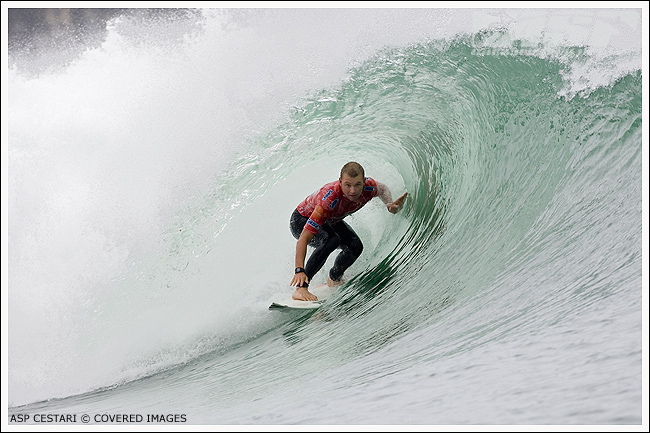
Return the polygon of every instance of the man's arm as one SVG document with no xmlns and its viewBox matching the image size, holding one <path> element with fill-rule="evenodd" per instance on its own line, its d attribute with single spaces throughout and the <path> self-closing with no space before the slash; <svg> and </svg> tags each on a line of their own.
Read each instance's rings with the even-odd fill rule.
<svg viewBox="0 0 650 433">
<path fill-rule="evenodd" d="M 405 193 L 397 199 L 398 200 L 393 201 L 390 191 L 387 186 L 377 181 L 378 191 L 378 195 L 382 201 L 386 204 L 388 211 L 394 214 L 398 212 L 402 208 L 405 198 L 408 193 Z"/>
<path fill-rule="evenodd" d="M 306 230 L 303 230 L 298 240 L 296 245 L 295 266 L 296 267 L 304 268 L 307 249 L 307 246 L 312 239 L 315 235 L 310 232 Z M 293 286 L 300 286 L 304 282 L 309 282 L 307 276 L 303 273 L 298 273 L 300 274 L 295 274 L 291 284 Z"/>
<path fill-rule="evenodd" d="M 309 283 L 309 279 L 305 273 L 299 273 L 294 275 L 290 285 L 293 286 L 297 286 L 297 288 L 293 295 L 293 299 L 309 301 L 316 301 L 317 297 L 308 291 L 308 289 L 304 287 L 300 287 L 305 283 Z M 299 267 L 304 268 L 307 246 L 315 235 L 307 230 L 303 230 L 296 244 L 295 267 Z"/>
</svg>

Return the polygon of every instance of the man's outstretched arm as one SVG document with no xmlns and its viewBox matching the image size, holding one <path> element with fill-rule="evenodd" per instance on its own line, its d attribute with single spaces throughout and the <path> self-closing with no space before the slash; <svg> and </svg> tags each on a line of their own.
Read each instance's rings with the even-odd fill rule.
<svg viewBox="0 0 650 433">
<path fill-rule="evenodd" d="M 377 182 L 378 188 L 378 195 L 382 201 L 386 204 L 388 211 L 394 214 L 398 212 L 403 207 L 404 201 L 408 193 L 405 193 L 393 202 L 390 190 L 384 184 Z"/>
</svg>

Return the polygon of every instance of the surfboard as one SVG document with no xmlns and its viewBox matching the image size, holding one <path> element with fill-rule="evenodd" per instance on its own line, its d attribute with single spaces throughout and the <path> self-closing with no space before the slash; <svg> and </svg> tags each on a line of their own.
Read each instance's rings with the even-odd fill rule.
<svg viewBox="0 0 650 433">
<path fill-rule="evenodd" d="M 327 284 L 323 284 L 315 287 L 310 287 L 309 291 L 317 297 L 318 301 L 305 301 L 295 300 L 290 297 L 286 299 L 272 303 L 269 307 L 269 309 L 318 309 L 339 287 L 328 287 Z"/>
</svg>

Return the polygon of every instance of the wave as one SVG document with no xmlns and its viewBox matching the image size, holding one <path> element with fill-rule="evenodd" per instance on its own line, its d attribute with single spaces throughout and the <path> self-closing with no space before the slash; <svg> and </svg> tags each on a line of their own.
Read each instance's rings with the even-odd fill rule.
<svg viewBox="0 0 650 433">
<path fill-rule="evenodd" d="M 255 26 L 223 32 L 224 18 L 218 15 L 205 21 L 202 35 L 184 41 L 180 51 L 166 51 L 127 44 L 115 28 L 101 50 L 92 51 L 63 73 L 26 80 L 17 70 L 10 73 L 15 111 L 10 120 L 10 174 L 12 288 L 9 296 L 12 405 L 110 388 L 199 360 L 211 360 L 276 330 L 291 341 L 301 341 L 336 366 L 375 353 L 407 336 L 414 338 L 432 327 L 439 331 L 405 359 L 439 359 L 548 324 L 641 285 L 641 72 L 632 53 L 596 55 L 587 47 L 533 43 L 500 29 L 382 47 L 352 67 L 339 80 L 305 77 L 252 84 L 265 69 L 283 76 L 292 66 L 269 67 L 263 52 L 254 50 L 255 68 L 247 77 L 245 68 L 224 67 L 219 59 L 237 59 L 224 42 L 204 60 L 211 31 L 239 47 L 256 39 Z M 395 194 L 410 192 L 405 209 L 395 217 L 373 204 L 347 219 L 364 241 L 364 254 L 349 271 L 350 282 L 324 311 L 341 325 L 336 334 L 316 332 L 305 318 L 289 319 L 267 312 L 269 300 L 288 291 L 295 242 L 288 232 L 288 217 L 297 203 L 319 186 L 337 177 L 340 167 L 349 160 L 361 161 L 367 174 L 387 184 Z M 55 115 L 33 129 L 36 101 L 50 101 L 41 110 Z M 116 78 L 104 68 L 117 56 L 121 61 Z M 88 96 L 97 80 L 110 83 L 102 93 Z M 212 90 L 215 75 L 231 85 Z M 277 119 L 277 105 L 286 107 L 286 117 Z M 286 49 L 272 40 L 265 48 Z"/>
</svg>

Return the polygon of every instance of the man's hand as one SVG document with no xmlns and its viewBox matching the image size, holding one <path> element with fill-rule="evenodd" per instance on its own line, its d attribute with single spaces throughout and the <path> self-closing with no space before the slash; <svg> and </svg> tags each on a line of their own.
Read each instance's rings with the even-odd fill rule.
<svg viewBox="0 0 650 433">
<path fill-rule="evenodd" d="M 309 301 L 317 301 L 318 299 L 316 296 L 309 292 L 307 288 L 303 287 L 298 287 L 294 293 L 292 297 L 294 300 Z"/>
<path fill-rule="evenodd" d="M 303 271 L 299 273 L 295 274 L 291 282 L 291 286 L 297 286 L 297 288 L 292 297 L 292 298 L 296 300 L 309 301 L 316 301 L 317 297 L 308 291 L 308 287 L 301 287 L 304 283 L 308 283 L 309 279 Z"/>
<path fill-rule="evenodd" d="M 389 212 L 396 214 L 403 207 L 404 201 L 408 193 L 404 193 L 404 194 L 392 203 L 387 206 Z"/>
<path fill-rule="evenodd" d="M 309 279 L 305 273 L 304 272 L 300 272 L 300 273 L 295 274 L 290 284 L 290 286 L 294 286 L 298 287 L 303 286 L 303 283 L 309 283 Z"/>
</svg>

